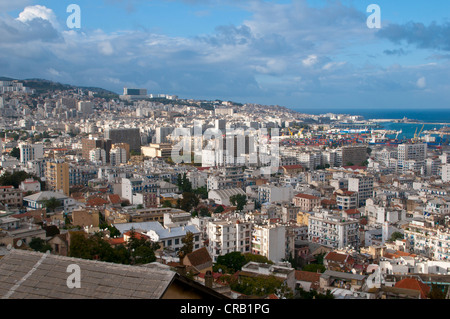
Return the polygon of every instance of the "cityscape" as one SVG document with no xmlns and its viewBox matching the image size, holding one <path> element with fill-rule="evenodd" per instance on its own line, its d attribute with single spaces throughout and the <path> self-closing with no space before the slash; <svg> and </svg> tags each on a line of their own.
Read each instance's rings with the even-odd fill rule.
<svg viewBox="0 0 450 319">
<path fill-rule="evenodd" d="M 120 89 L 89 81 L 83 86 L 40 75 L 23 77 L 7 68 L 0 80 L 0 292 L 2 299 L 198 299 L 218 301 L 258 301 L 253 304 L 228 304 L 221 308 L 185 303 L 176 311 L 179 315 L 268 314 L 272 300 L 341 299 L 351 300 L 420 299 L 450 299 L 450 119 L 447 99 L 435 93 L 441 104 L 422 109 L 402 107 L 397 109 L 337 107 L 304 107 L 282 103 L 248 102 L 252 95 L 238 100 L 231 92 L 229 99 L 219 90 L 216 98 L 186 94 L 183 88 L 147 85 L 151 80 L 134 85 L 126 81 L 120 82 Z M 23 23 L 35 20 L 23 12 L 45 12 L 40 5 L 24 9 L 17 20 Z M 426 90 L 429 77 L 418 72 L 414 90 Z M 412 94 L 404 100 L 424 97 Z M 75 14 L 73 26 L 80 28 Z M 55 22 L 43 15 L 39 20 Z"/>
</svg>

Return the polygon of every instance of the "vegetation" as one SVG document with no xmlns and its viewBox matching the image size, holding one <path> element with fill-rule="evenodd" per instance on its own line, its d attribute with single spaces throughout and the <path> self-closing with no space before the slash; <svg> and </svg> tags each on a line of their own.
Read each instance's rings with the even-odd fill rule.
<svg viewBox="0 0 450 319">
<path fill-rule="evenodd" d="M 182 240 L 183 245 L 184 244 L 180 249 L 178 253 L 179 257 L 183 257 L 192 252 L 194 247 L 194 235 L 193 233 L 188 231 L 185 236 Z"/>
<path fill-rule="evenodd" d="M 35 238 L 32 238 L 29 244 L 29 247 L 35 251 L 41 252 L 44 253 L 48 251 L 52 251 L 52 249 L 51 247 L 45 240 L 38 237 L 33 237 Z"/>
<path fill-rule="evenodd" d="M 388 241 L 392 242 L 396 242 L 395 241 L 400 239 L 404 239 L 404 234 L 403 234 L 399 232 L 393 232 L 391 236 Z"/>
<path fill-rule="evenodd" d="M 330 290 L 327 290 L 325 294 L 318 293 L 317 291 L 313 290 L 307 291 L 300 287 L 296 289 L 296 292 L 295 299 L 334 299 L 334 295 L 332 294 Z"/>
<path fill-rule="evenodd" d="M 97 259 L 103 261 L 124 264 L 144 264 L 156 261 L 155 251 L 159 249 L 159 245 L 143 238 L 137 238 L 134 234 L 134 230 L 132 230 L 129 242 L 124 245 L 118 245 L 113 247 L 103 238 L 101 232 L 87 237 L 83 232 L 74 233 L 71 240 L 69 257 L 73 257 L 87 259 Z"/>
<path fill-rule="evenodd" d="M 267 276 L 245 277 L 241 277 L 238 279 L 231 280 L 230 285 L 231 290 L 239 292 L 246 295 L 262 297 L 271 294 L 275 294 L 281 298 L 285 298 L 288 299 L 293 297 L 293 292 L 283 281 L 272 275 Z"/>
<path fill-rule="evenodd" d="M 40 182 L 41 182 L 41 188 L 43 185 L 40 179 L 35 176 L 24 171 L 18 171 L 11 173 L 7 171 L 1 176 L 0 177 L 0 186 L 14 186 L 12 187 L 17 188 L 20 186 L 21 182 L 25 180 L 26 179 L 32 178 L 39 181 Z"/>
<path fill-rule="evenodd" d="M 57 199 L 54 197 L 49 198 L 51 199 L 45 199 L 43 202 L 44 207 L 46 207 L 49 212 L 51 212 L 55 211 L 55 209 L 61 206 L 61 202 Z"/>
<path fill-rule="evenodd" d="M 236 210 L 240 212 L 241 212 L 247 203 L 247 196 L 243 194 L 235 194 L 237 195 L 230 196 L 230 201 L 232 205 L 236 206 Z"/>
</svg>

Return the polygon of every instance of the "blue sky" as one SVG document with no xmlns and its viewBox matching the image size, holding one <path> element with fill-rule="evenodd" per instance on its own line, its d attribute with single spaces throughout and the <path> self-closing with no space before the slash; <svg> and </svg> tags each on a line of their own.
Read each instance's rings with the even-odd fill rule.
<svg viewBox="0 0 450 319">
<path fill-rule="evenodd" d="M 182 98 L 219 99 L 246 103 L 277 104 L 296 109 L 327 108 L 448 108 L 450 99 L 450 1 L 362 0 L 281 0 L 277 1 L 245 0 L 55 0 L 42 1 L 27 0 L 0 0 L 0 75 L 18 78 L 43 78 L 70 84 L 102 87 L 120 93 L 127 87 L 145 88 L 152 93 L 176 94 Z M 81 7 L 81 29 L 71 29 L 66 25 L 67 6 L 74 3 Z M 368 6 L 373 3 L 381 7 L 381 29 L 369 29 L 366 24 Z"/>
</svg>

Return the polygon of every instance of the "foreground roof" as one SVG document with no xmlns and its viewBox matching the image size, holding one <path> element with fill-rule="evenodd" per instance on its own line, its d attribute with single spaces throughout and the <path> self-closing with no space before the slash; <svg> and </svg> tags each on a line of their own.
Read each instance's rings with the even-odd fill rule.
<svg viewBox="0 0 450 319">
<path fill-rule="evenodd" d="M 160 299 L 175 277 L 175 272 L 156 264 L 151 267 L 145 267 L 125 265 L 46 254 L 22 250 L 13 250 L 0 260 L 0 298 L 21 299 L 78 299 L 82 298 L 95 299 L 121 299 L 125 298 L 136 299 Z M 66 268 L 72 264 L 80 266 L 81 288 L 68 288 L 67 283 L 68 277 L 73 273 Z"/>
</svg>

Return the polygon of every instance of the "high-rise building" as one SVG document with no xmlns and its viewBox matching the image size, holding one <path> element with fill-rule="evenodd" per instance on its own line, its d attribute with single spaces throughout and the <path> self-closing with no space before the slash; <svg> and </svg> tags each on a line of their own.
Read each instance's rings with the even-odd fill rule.
<svg viewBox="0 0 450 319">
<path fill-rule="evenodd" d="M 104 166 L 106 163 L 106 153 L 104 149 L 100 148 L 96 148 L 89 151 L 89 160 L 96 163 L 101 162 Z"/>
<path fill-rule="evenodd" d="M 86 139 L 82 139 L 82 157 L 86 160 L 90 161 L 90 152 L 91 150 L 99 148 L 104 150 L 105 151 L 105 155 L 106 163 L 110 162 L 109 154 L 110 156 L 110 151 L 112 147 L 112 141 L 108 139 L 92 138 L 84 138 Z"/>
<path fill-rule="evenodd" d="M 167 143 L 168 141 L 167 136 L 168 136 L 172 133 L 173 129 L 174 128 L 168 127 L 157 127 L 155 133 L 155 143 L 158 144 Z"/>
<path fill-rule="evenodd" d="M 94 103 L 89 101 L 79 101 L 78 104 L 78 111 L 83 114 L 83 116 L 92 114 L 93 113 Z"/>
<path fill-rule="evenodd" d="M 63 192 L 67 196 L 69 196 L 69 164 L 62 159 L 56 159 L 47 162 L 46 177 L 46 183 L 48 190 L 59 192 Z"/>
<path fill-rule="evenodd" d="M 359 193 L 358 194 L 358 200 L 359 206 L 361 206 L 365 205 L 366 200 L 369 198 L 373 197 L 373 190 L 374 178 L 371 176 L 357 176 L 355 177 L 350 177 L 348 180 L 348 191 L 355 192 Z"/>
<path fill-rule="evenodd" d="M 123 143 L 127 143 L 130 147 L 130 151 L 140 152 L 141 143 L 140 130 L 139 128 L 119 128 L 117 129 L 106 129 L 104 138 L 112 140 L 112 144 Z"/>
<path fill-rule="evenodd" d="M 362 166 L 367 159 L 368 155 L 367 150 L 367 145 L 353 145 L 349 146 L 346 146 L 342 147 L 342 166 L 346 166 L 350 164 L 360 166 Z"/>
<path fill-rule="evenodd" d="M 117 148 L 113 148 L 110 153 L 110 162 L 112 166 L 117 166 L 124 163 L 127 163 L 127 153 L 125 149 L 116 147 Z"/>
</svg>

